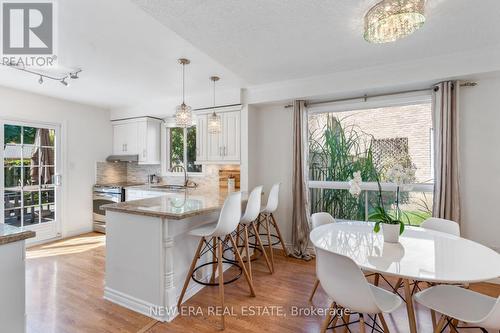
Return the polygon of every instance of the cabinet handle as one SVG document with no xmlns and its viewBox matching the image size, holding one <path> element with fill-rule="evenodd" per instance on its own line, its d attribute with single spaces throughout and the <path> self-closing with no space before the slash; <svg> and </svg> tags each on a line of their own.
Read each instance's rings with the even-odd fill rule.
<svg viewBox="0 0 500 333">
<path fill-rule="evenodd" d="M 128 149 L 128 145 L 126 144 L 124 144 L 124 150 L 126 153 Z"/>
<path fill-rule="evenodd" d="M 227 148 L 228 147 L 224 146 L 224 156 L 227 156 Z"/>
<path fill-rule="evenodd" d="M 146 158 L 147 152 L 144 148 L 143 153 L 143 157 Z"/>
</svg>

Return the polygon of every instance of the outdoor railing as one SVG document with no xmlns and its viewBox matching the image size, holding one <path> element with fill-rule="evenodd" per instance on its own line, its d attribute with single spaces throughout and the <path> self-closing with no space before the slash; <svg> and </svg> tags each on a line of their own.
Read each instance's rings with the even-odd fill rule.
<svg viewBox="0 0 500 333">
<path fill-rule="evenodd" d="M 339 181 L 309 181 L 310 198 L 311 212 L 328 212 L 338 219 L 345 219 L 369 221 L 370 212 L 378 203 L 379 188 L 377 182 L 363 182 L 360 187 L 362 191 L 357 199 L 348 192 L 350 187 L 349 182 Z M 402 219 L 406 224 L 419 225 L 422 221 L 431 216 L 432 206 L 432 198 L 434 185 L 431 183 L 419 183 L 417 184 L 406 184 L 400 188 L 399 206 L 403 215 Z M 394 210 L 397 190 L 397 185 L 390 183 L 381 183 L 384 205 L 387 210 Z"/>
</svg>

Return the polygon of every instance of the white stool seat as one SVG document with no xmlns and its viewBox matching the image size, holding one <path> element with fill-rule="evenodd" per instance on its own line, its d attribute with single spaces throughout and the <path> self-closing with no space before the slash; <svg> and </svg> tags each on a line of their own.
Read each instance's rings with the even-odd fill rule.
<svg viewBox="0 0 500 333">
<path fill-rule="evenodd" d="M 370 289 L 374 297 L 377 304 L 382 312 L 386 313 L 390 313 L 394 311 L 401 306 L 402 302 L 401 298 L 394 295 L 395 294 L 386 290 L 370 284 Z"/>
<path fill-rule="evenodd" d="M 216 229 L 217 225 L 217 223 L 209 223 L 211 224 L 206 224 L 201 226 L 194 229 L 189 232 L 189 235 L 201 237 L 210 237 Z"/>
<path fill-rule="evenodd" d="M 421 292 L 417 293 L 414 297 L 417 302 L 429 308 L 445 315 L 463 322 L 474 324 L 480 324 L 488 317 L 496 305 L 500 300 L 466 289 L 454 286 L 446 285 L 440 285 L 426 289 Z M 486 328 L 500 329 L 500 327 L 488 327 Z"/>
</svg>

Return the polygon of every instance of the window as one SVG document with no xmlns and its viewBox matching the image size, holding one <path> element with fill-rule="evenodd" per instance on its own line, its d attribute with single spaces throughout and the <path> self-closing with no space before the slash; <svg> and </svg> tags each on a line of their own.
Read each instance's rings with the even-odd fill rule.
<svg viewBox="0 0 500 333">
<path fill-rule="evenodd" d="M 168 157 L 167 165 L 169 170 L 172 170 L 175 166 L 182 165 L 187 166 L 187 171 L 193 173 L 202 172 L 202 166 L 195 164 L 196 158 L 196 127 L 193 126 L 188 128 L 173 127 L 167 129 L 168 143 L 167 147 L 168 151 L 167 155 Z"/>
<path fill-rule="evenodd" d="M 418 225 L 432 214 L 433 171 L 432 160 L 433 149 L 431 137 L 432 129 L 431 102 L 418 102 L 418 103 L 358 110 L 315 113 L 311 113 L 308 120 L 309 136 L 309 160 L 310 200 L 312 212 L 324 211 L 329 212 L 337 219 L 368 220 L 372 209 L 377 204 L 378 192 L 376 181 L 378 175 L 382 184 L 384 203 L 389 210 L 393 209 L 396 198 L 395 186 L 390 178 L 390 170 L 395 164 L 414 169 L 414 175 L 399 197 L 400 206 L 407 224 Z M 363 181 L 362 192 L 358 199 L 350 195 L 348 183 L 355 171 L 361 171 Z"/>
</svg>

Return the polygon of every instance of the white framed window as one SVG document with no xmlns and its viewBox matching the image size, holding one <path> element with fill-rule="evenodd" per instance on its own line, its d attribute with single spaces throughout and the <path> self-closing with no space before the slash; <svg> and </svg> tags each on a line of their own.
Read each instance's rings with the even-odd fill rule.
<svg viewBox="0 0 500 333">
<path fill-rule="evenodd" d="M 163 174 L 168 175 L 174 175 L 179 173 L 183 173 L 182 169 L 176 169 L 175 167 L 179 165 L 185 166 L 187 172 L 191 175 L 200 175 L 203 173 L 203 169 L 202 165 L 196 163 L 196 154 L 197 150 L 196 143 L 196 126 L 192 126 L 187 128 L 179 127 L 167 127 L 164 132 L 165 133 L 164 140 L 164 148 L 163 150 L 165 158 L 163 160 Z"/>
</svg>

